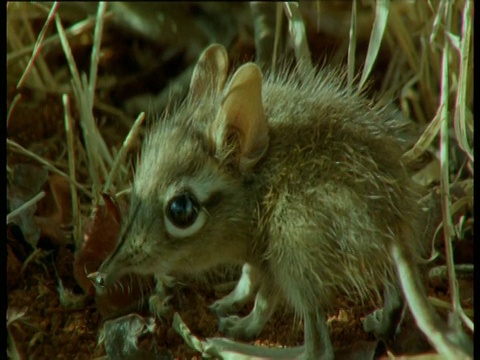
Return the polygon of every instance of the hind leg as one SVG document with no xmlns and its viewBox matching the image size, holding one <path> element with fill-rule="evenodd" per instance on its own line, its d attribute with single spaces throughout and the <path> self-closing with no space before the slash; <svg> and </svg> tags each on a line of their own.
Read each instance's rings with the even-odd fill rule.
<svg viewBox="0 0 480 360">
<path fill-rule="evenodd" d="M 397 329 L 405 309 L 403 298 L 399 286 L 389 283 L 384 290 L 384 304 L 383 308 L 375 311 L 366 317 L 363 324 L 364 330 L 367 332 L 372 332 L 377 339 L 388 340 L 392 339 L 395 335 Z"/>
<path fill-rule="evenodd" d="M 322 311 L 316 310 L 306 314 L 304 318 L 304 335 L 305 339 L 304 352 L 299 357 L 299 359 L 310 359 L 333 360 L 334 356 L 333 348 L 328 331 L 326 322 L 326 318 Z"/>
</svg>

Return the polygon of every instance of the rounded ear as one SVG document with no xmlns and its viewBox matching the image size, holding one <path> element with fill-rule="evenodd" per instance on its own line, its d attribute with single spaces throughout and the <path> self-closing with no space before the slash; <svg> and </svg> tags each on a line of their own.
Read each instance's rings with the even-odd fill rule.
<svg viewBox="0 0 480 360">
<path fill-rule="evenodd" d="M 228 55 L 224 46 L 217 44 L 212 44 L 205 49 L 200 56 L 198 61 L 194 68 L 190 84 L 189 95 L 193 100 L 197 100 L 202 97 L 205 93 L 220 92 L 223 88 L 227 76 L 228 68 Z"/>
<path fill-rule="evenodd" d="M 234 74 L 225 92 L 223 101 L 213 124 L 213 133 L 217 149 L 229 149 L 233 144 L 231 135 L 234 134 L 237 141 L 238 166 L 242 172 L 250 170 L 262 157 L 268 148 L 269 138 L 268 129 L 264 115 L 262 99 L 262 75 L 258 66 L 252 63 L 248 63 L 241 66 Z"/>
</svg>

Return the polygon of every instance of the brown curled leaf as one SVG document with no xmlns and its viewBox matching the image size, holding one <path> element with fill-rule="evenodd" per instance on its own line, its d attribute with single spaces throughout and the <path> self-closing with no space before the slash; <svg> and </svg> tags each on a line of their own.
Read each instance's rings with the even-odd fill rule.
<svg viewBox="0 0 480 360">
<path fill-rule="evenodd" d="M 105 317 L 111 317 L 126 313 L 130 310 L 138 310 L 148 298 L 149 293 L 153 287 L 153 277 L 143 277 L 135 275 L 127 275 L 121 278 L 115 285 L 110 288 L 97 291 L 87 276 L 97 270 L 105 259 L 114 251 L 121 227 L 121 208 L 125 208 L 127 204 L 121 203 L 117 204 L 114 199 L 103 193 L 104 205 L 97 205 L 93 212 L 92 217 L 88 219 L 84 227 L 82 247 L 75 252 L 74 273 L 75 278 L 86 294 L 95 296 L 98 311 Z"/>
<path fill-rule="evenodd" d="M 72 224 L 72 207 L 69 181 L 64 177 L 57 174 L 53 174 L 48 177 L 49 190 L 43 203 L 44 209 L 40 209 L 34 217 L 35 224 L 40 228 L 42 238 L 47 239 L 54 245 L 59 246 L 67 244 L 67 238 L 64 229 L 70 228 Z"/>
<path fill-rule="evenodd" d="M 94 295 L 94 290 L 93 285 L 87 277 L 87 275 L 97 270 L 106 257 L 114 250 L 120 230 L 120 216 L 117 206 L 108 196 L 104 196 L 105 205 L 97 205 L 94 209 L 90 218 L 86 220 L 84 227 L 82 243 L 81 248 L 76 250 L 74 265 L 74 275 L 78 283 L 87 294 Z"/>
</svg>

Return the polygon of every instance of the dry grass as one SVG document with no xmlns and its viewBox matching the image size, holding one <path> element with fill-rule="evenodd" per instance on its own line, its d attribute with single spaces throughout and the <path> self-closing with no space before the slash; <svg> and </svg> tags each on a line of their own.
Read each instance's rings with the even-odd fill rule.
<svg viewBox="0 0 480 360">
<path fill-rule="evenodd" d="M 414 1 L 354 1 L 351 6 L 320 1 L 284 6 L 296 57 L 309 63 L 311 56 L 306 39 L 305 27 L 300 9 L 316 15 L 345 17 L 348 54 L 334 53 L 331 58 L 346 58 L 349 84 L 353 84 L 359 64 L 363 64 L 358 89 L 370 83 L 380 60 L 385 67 L 379 88 L 383 92 L 394 96 L 404 115 L 424 128 L 423 133 L 412 148 L 404 154 L 404 161 L 410 164 L 428 151 L 435 155 L 432 162 L 440 166 L 427 166 L 422 178 L 431 191 L 441 193 L 442 221 L 438 226 L 443 232 L 453 324 L 458 327 L 462 323 L 473 332 L 472 312 L 467 316 L 462 308 L 453 257 L 452 242 L 462 240 L 463 234 L 473 229 L 473 112 L 473 0 Z M 121 192 L 129 187 L 128 179 L 117 175 L 118 167 L 126 174 L 129 170 L 125 155 L 138 133 L 145 115 L 141 114 L 135 122 L 121 109 L 112 109 L 133 123 L 130 133 L 117 153 L 105 140 L 94 112 L 95 103 L 104 104 L 97 86 L 101 75 L 98 71 L 105 22 L 114 16 L 107 3 L 100 3 L 95 16 L 76 20 L 66 9 L 63 14 L 56 2 L 49 6 L 39 3 L 7 3 L 7 79 L 9 85 L 16 84 L 12 95 L 8 100 L 7 128 L 11 126 L 12 115 L 21 102 L 29 101 L 19 93 L 27 89 L 36 99 L 43 99 L 48 95 L 61 95 L 64 106 L 67 152 L 63 159 L 66 171 L 53 164 L 53 159 L 45 159 L 29 150 L 29 144 L 19 144 L 7 138 L 8 153 L 20 153 L 49 170 L 67 178 L 71 185 L 75 245 L 80 243 L 82 225 L 95 204 L 101 201 L 101 192 Z M 72 39 L 77 42 L 83 36 L 91 38 L 91 57 L 88 76 L 78 70 L 71 46 Z M 62 68 L 53 67 L 45 58 L 52 50 L 62 50 L 67 61 Z M 451 188 L 461 185 L 465 190 L 465 196 L 452 202 Z M 360 40 L 367 34 L 369 39 L 365 57 L 360 57 Z M 79 140 L 81 136 L 74 131 L 76 120 L 82 129 L 83 146 Z M 7 221 L 21 210 L 20 208 L 7 215 Z M 69 28 L 65 30 L 63 17 L 68 18 Z M 277 28 L 276 45 L 282 39 Z M 41 193 L 31 201 L 39 201 Z M 44 25 L 37 31 L 39 21 Z M 339 47 L 338 52 L 345 51 L 345 47 Z"/>
</svg>

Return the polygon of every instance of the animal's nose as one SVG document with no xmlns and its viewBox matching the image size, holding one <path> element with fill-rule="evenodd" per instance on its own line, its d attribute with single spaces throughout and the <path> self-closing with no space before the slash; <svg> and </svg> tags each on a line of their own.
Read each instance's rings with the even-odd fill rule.
<svg viewBox="0 0 480 360">
<path fill-rule="evenodd" d="M 87 278 L 91 280 L 94 285 L 99 287 L 104 288 L 106 283 L 106 274 L 97 271 L 87 275 Z"/>
</svg>

